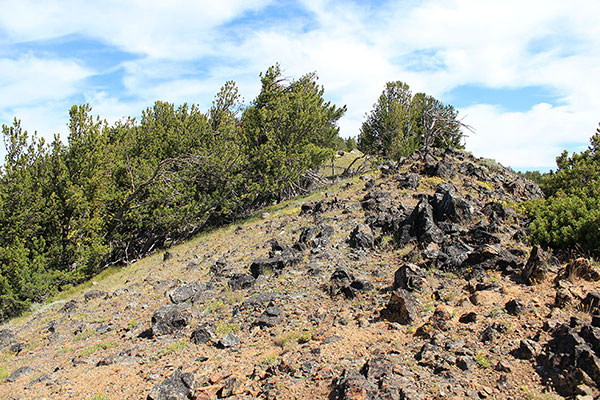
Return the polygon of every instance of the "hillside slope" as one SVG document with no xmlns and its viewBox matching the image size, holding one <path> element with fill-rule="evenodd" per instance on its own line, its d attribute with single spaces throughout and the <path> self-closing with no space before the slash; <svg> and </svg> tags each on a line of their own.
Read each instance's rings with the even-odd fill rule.
<svg viewBox="0 0 600 400">
<path fill-rule="evenodd" d="M 274 399 L 445 399 L 453 398 L 545 399 L 575 396 L 590 398 L 600 395 L 600 321 L 597 313 L 600 297 L 594 290 L 600 275 L 585 259 L 566 266 L 525 242 L 527 221 L 512 208 L 521 201 L 542 196 L 538 187 L 501 167 L 463 153 L 449 151 L 432 154 L 419 153 L 397 164 L 389 163 L 369 175 L 351 179 L 308 197 L 269 208 L 261 217 L 204 234 L 191 241 L 122 268 L 95 282 L 93 287 L 80 290 L 1 327 L 0 398 L 9 399 Z"/>
</svg>

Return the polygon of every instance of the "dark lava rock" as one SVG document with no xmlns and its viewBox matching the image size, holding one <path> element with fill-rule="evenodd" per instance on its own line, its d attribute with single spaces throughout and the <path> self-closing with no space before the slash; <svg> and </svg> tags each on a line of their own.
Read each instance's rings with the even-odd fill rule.
<svg viewBox="0 0 600 400">
<path fill-rule="evenodd" d="M 470 312 L 468 313 L 462 314 L 459 319 L 459 322 L 462 323 L 473 323 L 477 321 L 477 318 L 478 314 L 474 312 Z"/>
<path fill-rule="evenodd" d="M 599 356 L 600 328 L 594 327 L 588 324 L 581 325 L 578 321 L 572 321 L 571 325 L 563 324 L 555 328 L 552 334 L 552 338 L 548 343 L 539 360 L 543 369 L 539 370 L 547 377 L 550 378 L 556 389 L 562 396 L 573 396 L 581 394 L 581 385 L 593 386 L 597 392 L 600 387 L 600 360 Z M 576 330 L 578 326 L 582 326 L 580 330 Z"/>
<path fill-rule="evenodd" d="M 277 325 L 282 323 L 283 319 L 282 314 L 282 309 L 278 306 L 271 306 L 266 309 L 263 313 L 254 323 L 254 325 L 262 327 L 273 327 Z"/>
<path fill-rule="evenodd" d="M 426 164 L 423 169 L 423 173 L 431 177 L 435 176 L 444 178 L 449 179 L 454 176 L 454 172 L 451 165 L 441 161 L 435 164 L 430 163 Z"/>
<path fill-rule="evenodd" d="M 525 310 L 525 306 L 522 301 L 521 299 L 514 299 L 512 300 L 511 300 L 505 304 L 505 310 L 506 310 L 508 314 L 513 315 L 515 316 L 520 314 Z"/>
<path fill-rule="evenodd" d="M 356 296 L 356 292 L 367 291 L 373 289 L 372 283 L 364 279 L 356 279 L 346 268 L 337 268 L 332 275 L 327 290 L 330 295 L 334 296 L 341 293 L 345 295 L 348 298 L 353 298 Z"/>
<path fill-rule="evenodd" d="M 190 311 L 184 305 L 178 304 L 169 304 L 161 307 L 155 311 L 152 317 L 152 333 L 155 335 L 164 335 L 173 333 L 189 325 L 192 318 Z"/>
<path fill-rule="evenodd" d="M 60 310 L 60 312 L 66 313 L 70 313 L 77 309 L 78 307 L 76 301 L 72 300 L 67 302 L 66 302 Z"/>
<path fill-rule="evenodd" d="M 410 173 L 405 175 L 401 175 L 397 180 L 398 180 L 398 188 L 401 189 L 409 189 L 413 190 L 417 189 L 419 183 L 421 178 L 419 174 L 414 173 Z"/>
<path fill-rule="evenodd" d="M 442 243 L 444 239 L 445 235 L 435 223 L 433 217 L 433 210 L 431 205 L 423 198 L 417 205 L 409 217 L 407 221 L 411 224 L 413 233 L 415 234 L 419 242 L 425 244 L 432 243 Z"/>
<path fill-rule="evenodd" d="M 425 286 L 426 282 L 426 276 L 425 271 L 413 264 L 407 263 L 401 267 L 395 272 L 394 279 L 394 288 L 399 288 L 406 289 L 410 291 L 416 291 L 420 290 Z"/>
<path fill-rule="evenodd" d="M 163 256 L 163 262 L 165 262 L 173 258 L 173 254 L 171 252 L 167 251 L 166 251 Z"/>
<path fill-rule="evenodd" d="M 170 299 L 173 303 L 177 304 L 193 299 L 196 294 L 201 288 L 198 282 L 195 282 L 190 284 L 186 284 L 175 288 L 169 291 L 168 295 Z"/>
<path fill-rule="evenodd" d="M 457 223 L 465 223 L 470 222 L 473 218 L 475 210 L 472 204 L 461 198 L 457 195 L 455 186 L 450 183 L 441 183 L 436 187 L 436 191 L 431 201 L 433 209 L 433 214 L 435 222 L 447 220 Z"/>
<path fill-rule="evenodd" d="M 348 242 L 351 248 L 368 249 L 373 248 L 374 244 L 374 240 L 373 235 L 369 231 L 368 227 L 364 225 L 357 225 L 351 233 Z"/>
<path fill-rule="evenodd" d="M 153 388 L 147 397 L 147 400 L 180 400 L 193 399 L 194 397 L 194 378 L 192 373 L 182 373 L 181 368 L 179 368 L 164 381 Z"/>
<path fill-rule="evenodd" d="M 403 369 L 387 359 L 382 357 L 369 359 L 360 371 L 361 372 L 344 370 L 341 376 L 334 380 L 333 385 L 333 390 L 329 397 L 330 399 L 345 400 L 420 400 L 426 398 L 425 394 L 420 391 L 417 385 L 416 375 L 407 369 Z"/>
<path fill-rule="evenodd" d="M 261 275 L 277 272 L 282 270 L 285 268 L 298 264 L 302 258 L 301 254 L 297 253 L 296 251 L 291 250 L 278 255 L 267 258 L 258 258 L 253 261 L 250 267 L 251 275 L 256 278 Z"/>
<path fill-rule="evenodd" d="M 541 352 L 541 348 L 540 344 L 532 340 L 528 339 L 524 339 L 520 341 L 519 348 L 515 349 L 514 353 L 515 357 L 522 359 L 527 360 L 537 357 Z"/>
<path fill-rule="evenodd" d="M 29 366 L 23 366 L 14 371 L 7 379 L 8 382 L 14 382 L 20 378 L 31 374 L 35 371 L 34 370 L 33 368 Z"/>
<path fill-rule="evenodd" d="M 229 287 L 233 290 L 246 289 L 253 286 L 255 282 L 254 276 L 246 273 L 236 273 L 231 276 L 228 283 Z"/>
<path fill-rule="evenodd" d="M 14 340 L 15 336 L 13 332 L 11 330 L 7 329 L 3 329 L 1 330 L 0 331 L 0 349 L 7 346 Z"/>
<path fill-rule="evenodd" d="M 483 342 L 493 341 L 501 336 L 501 335 L 506 333 L 507 329 L 506 325 L 502 323 L 498 323 L 494 322 L 485 328 L 480 335 L 480 340 Z"/>
<path fill-rule="evenodd" d="M 320 247 L 327 245 L 329 243 L 330 239 L 334 233 L 334 228 L 328 224 L 322 223 L 315 226 L 306 227 L 302 229 L 298 241 L 299 244 L 304 245 L 309 248 Z"/>
<path fill-rule="evenodd" d="M 532 249 L 528 260 L 522 272 L 521 277 L 523 281 L 530 285 L 541 282 L 544 278 L 547 272 L 547 266 L 544 255 L 542 251 L 539 246 L 535 245 Z"/>
<path fill-rule="evenodd" d="M 104 291 L 98 290 L 90 290 L 84 294 L 84 299 L 86 302 L 97 298 L 106 298 L 108 295 L 108 293 Z"/>
<path fill-rule="evenodd" d="M 218 343 L 219 347 L 224 348 L 236 347 L 236 346 L 240 345 L 240 340 L 235 334 L 229 333 L 220 338 Z"/>
<path fill-rule="evenodd" d="M 418 317 L 418 312 L 416 300 L 410 292 L 404 289 L 395 289 L 392 293 L 386 308 L 381 310 L 381 318 L 393 322 L 397 322 L 401 324 L 410 324 L 416 321 Z"/>
<path fill-rule="evenodd" d="M 203 344 L 209 342 L 213 342 L 216 340 L 215 333 L 215 326 L 211 324 L 200 324 L 193 332 L 190 339 L 194 344 Z"/>
</svg>

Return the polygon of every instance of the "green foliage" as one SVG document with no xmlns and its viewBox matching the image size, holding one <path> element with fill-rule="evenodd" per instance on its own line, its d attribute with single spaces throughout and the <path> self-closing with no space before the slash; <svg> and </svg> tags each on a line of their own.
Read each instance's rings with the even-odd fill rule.
<svg viewBox="0 0 600 400">
<path fill-rule="evenodd" d="M 591 146 L 583 152 L 570 155 L 565 151 L 557 159 L 558 170 L 545 175 L 542 180 L 542 188 L 547 197 L 545 201 L 532 202 L 527 205 L 527 213 L 535 217 L 530 227 L 532 238 L 535 242 L 557 249 L 568 250 L 574 250 L 593 255 L 597 255 L 600 247 L 600 128 L 591 139 Z"/>
<path fill-rule="evenodd" d="M 80 356 L 85 357 L 95 353 L 100 350 L 108 350 L 110 349 L 118 346 L 118 343 L 113 341 L 110 341 L 106 342 L 101 342 L 88 347 L 84 349 L 80 352 Z"/>
<path fill-rule="evenodd" d="M 535 170 L 533 171 L 517 172 L 517 174 L 538 184 L 539 185 L 541 185 L 546 174 L 543 174 L 539 171 Z"/>
<path fill-rule="evenodd" d="M 475 360 L 479 366 L 486 369 L 491 367 L 491 364 L 489 360 L 485 355 L 481 354 L 477 354 L 475 357 Z"/>
<path fill-rule="evenodd" d="M 336 124 L 346 110 L 345 106 L 340 108 L 323 100 L 323 88 L 316 84 L 317 76 L 313 73 L 305 75 L 298 80 L 289 82 L 283 77 L 280 66 L 276 65 L 269 68 L 265 74 L 261 74 L 262 90 L 244 114 L 242 119 L 244 136 L 248 147 L 250 173 L 254 180 L 255 187 L 259 188 L 258 200 L 280 200 L 288 195 L 307 169 L 316 167 L 332 156 L 339 130 Z"/>
<path fill-rule="evenodd" d="M 464 125 L 457 120 L 458 112 L 450 105 L 445 105 L 431 96 L 421 93 L 413 95 L 406 83 L 397 81 L 387 83 L 385 88 L 367 119 L 362 125 L 358 139 L 358 148 L 365 153 L 373 154 L 395 159 L 406 156 L 423 147 L 454 148 L 462 148 L 462 140 L 463 136 L 461 129 Z"/>
<path fill-rule="evenodd" d="M 89 105 L 72 106 L 67 140 L 64 144 L 57 135 L 50 145 L 23 130 L 19 121 L 2 127 L 6 154 L 4 166 L 0 171 L 0 320 L 23 313 L 34 302 L 42 302 L 60 291 L 77 285 L 111 265 L 136 260 L 151 252 L 188 237 L 208 227 L 220 225 L 250 214 L 262 205 L 290 196 L 302 186 L 302 175 L 333 156 L 333 151 L 347 145 L 338 135 L 337 122 L 346 110 L 323 100 L 324 91 L 313 72 L 289 83 L 283 78 L 280 66 L 276 65 L 260 76 L 262 85 L 261 94 L 244 109 L 235 82 L 227 81 L 216 96 L 210 109 L 204 113 L 195 105 L 175 105 L 159 101 L 142 112 L 141 119 L 127 118 L 111 125 L 92 114 Z"/>
</svg>

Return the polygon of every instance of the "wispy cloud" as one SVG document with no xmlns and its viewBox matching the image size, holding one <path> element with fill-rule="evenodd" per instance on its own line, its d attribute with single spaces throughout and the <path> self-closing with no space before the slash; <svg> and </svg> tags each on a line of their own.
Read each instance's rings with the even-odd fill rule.
<svg viewBox="0 0 600 400">
<path fill-rule="evenodd" d="M 219 88 L 228 78 L 236 80 L 246 100 L 254 98 L 259 88 L 258 73 L 278 61 L 292 78 L 316 70 L 330 100 L 348 106 L 348 113 L 340 123 L 343 135 L 357 135 L 365 113 L 369 111 L 387 80 L 404 80 L 415 91 L 424 91 L 444 100 L 464 104 L 461 113 L 478 132 L 467 140 L 467 147 L 479 155 L 497 158 L 500 162 L 522 168 L 551 168 L 560 149 L 585 146 L 596 125 L 600 106 L 600 24 L 595 20 L 600 13 L 600 2 L 583 0 L 575 6 L 566 2 L 453 0 L 352 2 L 317 0 L 275 2 L 264 0 L 227 0 L 210 3 L 189 1 L 69 2 L 54 0 L 41 4 L 26 0 L 4 4 L 0 19 L 0 29 L 7 36 L 0 48 L 4 58 L 0 60 L 0 117 L 4 123 L 11 112 L 18 116 L 38 114 L 39 130 L 51 129 L 65 116 L 69 101 L 89 101 L 97 112 L 110 119 L 140 113 L 140 109 L 159 99 L 178 103 L 195 102 L 206 108 Z M 69 51 L 68 46 L 44 53 L 48 41 L 59 39 L 95 43 L 105 55 L 101 62 L 82 51 Z M 517 107 L 507 107 L 520 94 L 530 96 Z M 64 105 L 66 111 L 50 123 L 57 104 Z M 473 101 L 455 99 L 466 86 Z"/>
</svg>

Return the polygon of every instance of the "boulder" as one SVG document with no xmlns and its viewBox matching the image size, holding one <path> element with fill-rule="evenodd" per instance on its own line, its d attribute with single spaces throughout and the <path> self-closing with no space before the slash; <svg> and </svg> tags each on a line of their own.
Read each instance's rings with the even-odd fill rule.
<svg viewBox="0 0 600 400">
<path fill-rule="evenodd" d="M 395 289 L 392 293 L 386 307 L 381 310 L 381 318 L 393 322 L 397 322 L 401 324 L 412 324 L 418 319 L 418 311 L 416 299 L 414 297 L 410 292 L 404 289 Z"/>
<path fill-rule="evenodd" d="M 395 272 L 394 279 L 394 288 L 400 288 L 405 289 L 411 291 L 419 291 L 425 286 L 426 282 L 426 276 L 425 272 L 421 268 L 416 265 L 410 263 L 406 263 Z"/>
<path fill-rule="evenodd" d="M 545 278 L 547 271 L 547 266 L 545 258 L 543 252 L 537 244 L 532 249 L 527 263 L 522 271 L 521 277 L 523 281 L 530 285 L 541 282 Z"/>
<path fill-rule="evenodd" d="M 278 306 L 270 306 L 264 311 L 262 315 L 258 317 L 254 324 L 254 325 L 262 327 L 273 327 L 282 323 L 283 321 L 282 313 L 282 309 Z"/>
<path fill-rule="evenodd" d="M 240 345 L 240 340 L 236 335 L 232 333 L 228 333 L 223 336 L 218 342 L 219 347 L 224 348 L 228 348 L 235 347 Z"/>
<path fill-rule="evenodd" d="M 171 334 L 189 325 L 192 319 L 192 316 L 188 308 L 181 304 L 169 304 L 161 307 L 155 311 L 152 317 L 152 333 L 155 335 L 160 335 Z"/>
<path fill-rule="evenodd" d="M 298 239 L 298 243 L 304 245 L 309 248 L 326 246 L 329 242 L 331 237 L 334 233 L 334 228 L 328 224 L 322 223 L 317 225 L 303 228 Z"/>
<path fill-rule="evenodd" d="M 419 183 L 421 178 L 419 174 L 414 173 L 410 173 L 408 174 L 402 175 L 398 177 L 398 188 L 401 189 L 408 189 L 413 190 L 417 189 Z"/>
<path fill-rule="evenodd" d="M 475 213 L 475 209 L 472 204 L 458 196 L 456 192 L 456 187 L 450 183 L 441 183 L 436 188 L 436 192 L 433 196 L 431 202 L 433 209 L 433 217 L 436 222 L 441 221 L 449 220 L 455 223 L 466 223 L 471 221 Z"/>
<path fill-rule="evenodd" d="M 255 282 L 255 279 L 253 275 L 246 273 L 236 273 L 231 276 L 228 282 L 229 287 L 233 290 L 247 289 L 253 286 Z"/>
<path fill-rule="evenodd" d="M 350 247 L 360 249 L 369 249 L 374 247 L 374 239 L 368 227 L 364 225 L 360 224 L 355 227 L 351 233 L 348 242 Z"/>
<path fill-rule="evenodd" d="M 190 373 L 182 373 L 181 368 L 179 368 L 165 380 L 161 383 L 154 386 L 147 397 L 147 400 L 183 400 L 196 398 L 194 396 L 194 376 Z"/>
<path fill-rule="evenodd" d="M 407 222 L 412 226 L 412 232 L 417 238 L 419 242 L 424 244 L 435 243 L 441 243 L 444 241 L 445 235 L 435 223 L 433 217 L 433 211 L 432 207 L 425 199 L 421 199 L 407 220 Z"/>
<path fill-rule="evenodd" d="M 106 298 L 108 295 L 108 293 L 104 291 L 98 290 L 90 290 L 84 294 L 84 299 L 86 302 L 89 301 L 93 299 L 102 298 Z"/>
<path fill-rule="evenodd" d="M 32 367 L 28 366 L 23 366 L 14 371 L 7 379 L 8 382 L 14 382 L 20 378 L 24 376 L 30 375 L 35 371 Z"/>
<path fill-rule="evenodd" d="M 216 341 L 215 334 L 215 326 L 211 324 L 205 324 L 200 324 L 193 332 L 190 339 L 194 344 L 201 344 L 208 343 Z"/>
<path fill-rule="evenodd" d="M 189 300 L 192 300 L 196 294 L 201 288 L 200 284 L 197 282 L 188 284 L 182 285 L 173 289 L 168 292 L 168 296 L 172 303 L 177 304 L 182 303 Z"/>
</svg>

